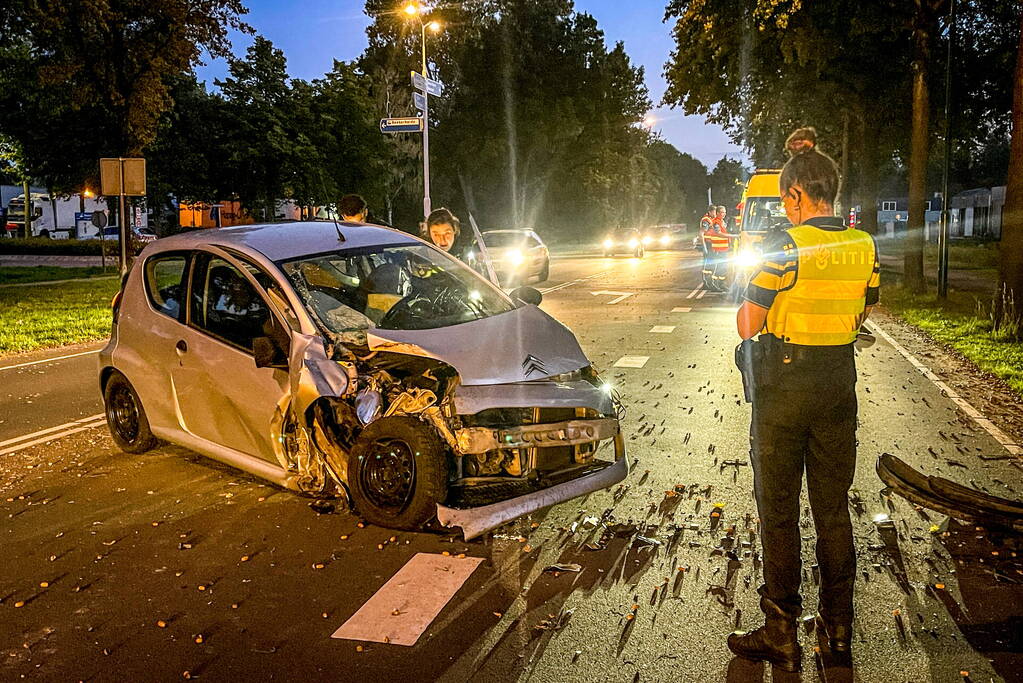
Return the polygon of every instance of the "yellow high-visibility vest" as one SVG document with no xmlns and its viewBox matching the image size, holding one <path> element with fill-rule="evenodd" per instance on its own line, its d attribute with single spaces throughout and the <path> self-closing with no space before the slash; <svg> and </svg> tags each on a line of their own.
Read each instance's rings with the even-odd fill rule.
<svg viewBox="0 0 1023 683">
<path fill-rule="evenodd" d="M 791 287 L 779 291 L 768 311 L 764 331 L 792 344 L 812 346 L 835 346 L 853 343 L 863 320 L 867 290 L 873 273 L 875 261 L 875 247 L 870 234 L 857 229 L 827 230 L 808 225 L 800 225 L 787 230 L 796 246 L 798 262 L 795 281 Z"/>
</svg>

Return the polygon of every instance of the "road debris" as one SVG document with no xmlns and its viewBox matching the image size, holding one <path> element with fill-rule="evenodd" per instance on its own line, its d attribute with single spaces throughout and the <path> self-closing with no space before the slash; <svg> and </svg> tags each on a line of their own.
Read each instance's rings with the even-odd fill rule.
<svg viewBox="0 0 1023 683">
<path fill-rule="evenodd" d="M 557 575 L 563 573 L 578 573 L 582 571 L 582 566 L 574 563 L 560 563 L 546 566 L 543 571 L 545 573 L 551 573 Z"/>
</svg>

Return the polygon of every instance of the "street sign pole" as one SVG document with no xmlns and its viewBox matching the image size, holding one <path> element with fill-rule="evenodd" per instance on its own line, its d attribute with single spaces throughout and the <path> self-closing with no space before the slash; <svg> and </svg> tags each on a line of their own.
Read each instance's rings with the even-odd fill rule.
<svg viewBox="0 0 1023 683">
<path fill-rule="evenodd" d="M 428 217 L 432 210 L 430 179 L 429 146 L 429 95 L 428 88 L 424 88 L 423 135 L 423 157 L 424 191 L 423 205 L 424 219 Z M 422 59 L 422 76 L 428 82 L 430 77 L 427 70 L 426 47 L 426 25 L 423 23 L 421 39 Z"/>
<path fill-rule="evenodd" d="M 119 272 L 122 278 L 127 271 L 127 244 L 125 187 L 124 160 L 123 158 L 119 160 L 119 175 L 120 179 L 119 206 Z"/>
</svg>

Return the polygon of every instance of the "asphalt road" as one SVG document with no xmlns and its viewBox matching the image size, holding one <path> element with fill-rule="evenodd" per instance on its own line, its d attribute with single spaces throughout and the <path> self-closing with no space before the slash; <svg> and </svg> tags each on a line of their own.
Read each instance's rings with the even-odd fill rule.
<svg viewBox="0 0 1023 683">
<path fill-rule="evenodd" d="M 391 681 L 399 676 L 448 681 L 755 681 L 759 680 L 902 681 L 1023 681 L 1023 569 L 1018 538 L 961 526 L 886 494 L 872 467 L 878 453 L 894 452 L 916 468 L 1017 498 L 1023 481 L 1017 458 L 1009 454 L 885 339 L 859 355 L 860 440 L 855 525 L 859 563 L 853 669 L 837 665 L 825 651 L 818 669 L 812 651 L 818 635 L 805 628 L 803 678 L 730 658 L 723 637 L 737 625 L 757 625 L 758 542 L 748 455 L 749 413 L 732 360 L 735 309 L 718 295 L 698 293 L 699 266 L 694 253 L 651 253 L 644 259 L 575 256 L 556 259 L 542 307 L 574 329 L 593 362 L 625 397 L 628 456 L 637 463 L 624 487 L 590 495 L 518 521 L 475 543 L 449 534 L 396 532 L 365 526 L 351 513 L 316 514 L 304 499 L 170 445 L 140 457 L 117 452 L 103 428 L 91 428 L 0 456 L 0 539 L 6 555 L 0 567 L 0 679 L 79 680 L 265 679 Z M 332 639 L 332 635 L 418 553 L 460 555 L 483 560 L 413 646 Z M 4 441 L 99 413 L 93 355 L 0 371 Z M 571 524 L 608 511 L 620 525 L 601 550 L 583 549 L 596 535 Z M 807 614 L 816 603 L 811 522 L 803 520 Z M 872 519 L 889 513 L 899 533 L 894 543 L 883 544 Z M 912 355 L 920 350 L 902 328 L 882 319 L 881 326 Z M 734 524 L 738 564 L 717 549 Z M 583 571 L 556 574 L 542 571 L 553 563 L 578 563 Z M 623 356 L 647 357 L 641 368 L 613 368 Z M 417 599 L 425 602 L 438 581 L 426 580 Z M 715 504 L 724 504 L 716 527 L 709 516 Z"/>
</svg>

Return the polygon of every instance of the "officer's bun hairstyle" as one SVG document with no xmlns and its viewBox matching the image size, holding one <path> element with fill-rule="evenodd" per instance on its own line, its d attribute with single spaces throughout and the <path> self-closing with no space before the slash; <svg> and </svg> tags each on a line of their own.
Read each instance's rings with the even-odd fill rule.
<svg viewBox="0 0 1023 683">
<path fill-rule="evenodd" d="M 802 127 L 795 130 L 787 139 L 785 145 L 786 152 L 790 156 L 809 149 L 813 149 L 816 145 L 817 134 L 815 128 L 811 127 Z"/>
<path fill-rule="evenodd" d="M 835 203 L 840 187 L 839 171 L 836 162 L 825 154 L 811 147 L 795 154 L 783 167 L 780 178 L 780 186 L 783 194 L 788 193 L 794 185 L 798 184 L 809 198 L 816 202 L 824 202 L 831 205 Z"/>
</svg>

